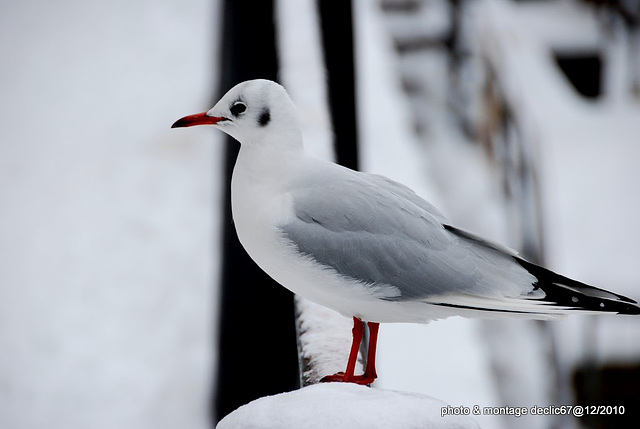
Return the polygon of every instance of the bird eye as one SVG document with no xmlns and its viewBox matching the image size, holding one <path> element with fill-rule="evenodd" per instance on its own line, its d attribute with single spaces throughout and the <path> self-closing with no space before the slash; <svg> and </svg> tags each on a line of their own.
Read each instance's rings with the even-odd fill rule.
<svg viewBox="0 0 640 429">
<path fill-rule="evenodd" d="M 235 116 L 237 116 L 245 112 L 247 107 L 246 106 L 243 102 L 238 101 L 234 103 L 230 109 L 230 112 Z"/>
</svg>

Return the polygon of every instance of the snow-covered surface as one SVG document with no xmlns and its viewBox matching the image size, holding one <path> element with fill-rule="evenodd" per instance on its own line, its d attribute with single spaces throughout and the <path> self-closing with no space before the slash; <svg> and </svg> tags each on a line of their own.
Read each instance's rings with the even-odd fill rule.
<svg viewBox="0 0 640 429">
<path fill-rule="evenodd" d="M 215 53 L 213 24 L 217 13 L 208 0 L 186 0 L 85 2 L 69 1 L 2 2 L 0 6 L 0 94 L 0 428 L 209 428 L 209 401 L 213 364 L 215 286 L 218 192 L 213 173 L 218 170 L 218 149 L 211 130 L 176 131 L 169 128 L 176 118 L 208 108 L 216 77 L 212 66 Z"/>
<path fill-rule="evenodd" d="M 352 327 L 352 321 L 334 311 L 297 296 L 296 300 L 297 320 L 297 332 L 299 344 L 299 355 L 302 360 L 301 371 L 302 385 L 314 384 L 319 382 L 323 377 L 345 370 L 349 355 L 352 339 L 351 331 Z M 360 361 L 356 366 L 356 374 L 362 373 L 363 369 Z"/>
<path fill-rule="evenodd" d="M 599 30 L 594 8 L 586 2 L 578 0 L 561 0 L 522 2 L 517 3 L 503 0 L 497 0 L 502 11 L 496 16 L 500 19 L 509 18 L 517 20 L 517 24 L 513 25 L 515 38 L 519 38 L 525 35 L 534 39 L 541 45 L 547 46 L 559 50 L 567 50 L 573 53 L 577 51 L 594 51 L 601 42 L 602 34 Z"/>
<path fill-rule="evenodd" d="M 462 415 L 442 415 L 442 409 L 446 408 L 446 404 L 436 399 L 420 394 L 377 389 L 346 383 L 324 383 L 306 387 L 295 391 L 258 399 L 234 411 L 218 423 L 217 429 L 324 429 L 328 428 L 343 429 L 386 429 L 393 428 L 420 429 L 431 428 L 435 429 L 478 428 L 478 424 L 470 417 Z"/>
</svg>

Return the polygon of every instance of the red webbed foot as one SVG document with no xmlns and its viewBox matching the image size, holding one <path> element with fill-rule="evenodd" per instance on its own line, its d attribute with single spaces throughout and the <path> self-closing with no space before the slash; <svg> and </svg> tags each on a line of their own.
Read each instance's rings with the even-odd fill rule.
<svg viewBox="0 0 640 429">
<path fill-rule="evenodd" d="M 339 372 L 332 375 L 328 375 L 324 377 L 319 381 L 324 382 L 342 382 L 353 383 L 361 385 L 369 385 L 374 382 L 377 376 L 364 374 L 360 375 L 353 375 L 350 377 L 346 377 L 344 372 Z"/>
<path fill-rule="evenodd" d="M 364 323 L 359 319 L 354 316 L 353 340 L 346 371 L 336 373 L 332 375 L 328 375 L 322 378 L 320 382 L 347 382 L 362 385 L 370 385 L 377 377 L 375 366 L 375 355 L 377 342 L 379 323 L 368 322 L 368 326 L 370 331 L 370 340 L 366 368 L 364 374 L 360 375 L 354 375 L 358 351 L 362 339 L 364 328 Z"/>
</svg>

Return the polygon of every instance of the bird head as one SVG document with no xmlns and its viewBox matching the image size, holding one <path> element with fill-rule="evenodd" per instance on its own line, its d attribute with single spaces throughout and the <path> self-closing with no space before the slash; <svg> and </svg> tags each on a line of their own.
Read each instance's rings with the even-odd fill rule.
<svg viewBox="0 0 640 429">
<path fill-rule="evenodd" d="M 180 119 L 173 124 L 171 128 L 186 127 L 201 125 L 212 125 L 236 139 L 244 146 L 301 146 L 301 138 L 298 114 L 295 106 L 285 89 L 281 85 L 269 80 L 258 79 L 243 82 L 230 89 L 209 111 L 187 116 Z"/>
</svg>

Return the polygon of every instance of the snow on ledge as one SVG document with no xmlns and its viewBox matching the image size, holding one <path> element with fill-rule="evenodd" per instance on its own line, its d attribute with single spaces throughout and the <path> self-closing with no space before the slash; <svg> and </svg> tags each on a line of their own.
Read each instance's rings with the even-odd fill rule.
<svg viewBox="0 0 640 429">
<path fill-rule="evenodd" d="M 421 394 L 376 389 L 349 383 L 327 383 L 313 385 L 294 391 L 260 398 L 235 410 L 218 423 L 216 429 L 272 429 L 305 428 L 309 429 L 342 428 L 364 428 L 368 429 L 385 428 L 420 428 L 449 429 L 480 428 L 470 416 L 442 415 L 442 409 L 447 406 L 444 402 Z"/>
<path fill-rule="evenodd" d="M 296 327 L 298 339 L 298 348 L 300 365 L 301 381 L 302 386 L 318 383 L 325 376 L 345 370 L 348 359 L 352 341 L 351 329 L 353 324 L 351 319 L 347 318 L 332 310 L 314 303 L 296 295 L 295 299 L 296 313 Z M 356 366 L 356 373 L 362 373 L 363 369 L 360 359 Z"/>
</svg>

